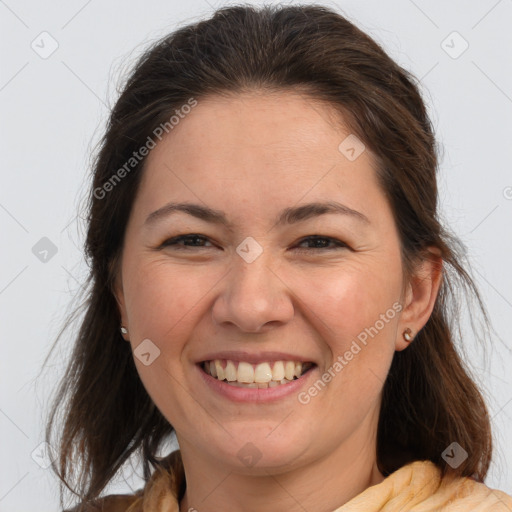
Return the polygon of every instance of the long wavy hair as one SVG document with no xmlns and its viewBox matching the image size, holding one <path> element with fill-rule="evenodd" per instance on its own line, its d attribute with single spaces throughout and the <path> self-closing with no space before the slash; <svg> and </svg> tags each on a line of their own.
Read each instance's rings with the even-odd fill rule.
<svg viewBox="0 0 512 512">
<path fill-rule="evenodd" d="M 61 482 L 61 497 L 66 488 L 88 502 L 97 498 L 129 458 L 138 456 L 146 482 L 162 459 L 157 454 L 173 431 L 144 388 L 136 370 L 130 344 L 124 342 L 119 330 L 120 316 L 113 289 L 127 222 L 144 168 L 145 159 L 125 165 L 156 130 L 193 97 L 197 101 L 209 95 L 237 94 L 252 90 L 300 91 L 314 99 L 326 101 L 340 112 L 350 128 L 376 156 L 378 178 L 389 201 L 399 233 L 404 271 L 409 274 L 430 245 L 438 249 L 444 262 L 441 288 L 430 318 L 408 349 L 395 353 L 384 388 L 377 435 L 377 463 L 384 476 L 414 460 L 430 460 L 446 473 L 484 480 L 491 460 L 492 438 L 488 412 L 482 396 L 456 348 L 462 334 L 457 319 L 462 298 L 470 293 L 487 320 L 478 291 L 467 270 L 461 243 L 444 229 L 439 218 L 437 185 L 438 151 L 433 129 L 415 78 L 391 59 L 376 42 L 335 10 L 317 5 L 288 6 L 237 6 L 218 9 L 211 18 L 181 28 L 152 44 L 137 61 L 111 111 L 106 130 L 94 158 L 92 184 L 88 194 L 85 251 L 90 270 L 82 302 L 72 316 L 83 310 L 69 363 L 55 395 L 47 423 L 46 438 L 58 454 L 53 467 Z M 441 454 L 454 440 L 465 449 L 469 457 L 456 469 L 447 466 Z M 104 193 L 106 184 L 124 166 L 126 173 Z M 57 337 L 56 343 L 72 322 L 70 317 Z"/>
</svg>

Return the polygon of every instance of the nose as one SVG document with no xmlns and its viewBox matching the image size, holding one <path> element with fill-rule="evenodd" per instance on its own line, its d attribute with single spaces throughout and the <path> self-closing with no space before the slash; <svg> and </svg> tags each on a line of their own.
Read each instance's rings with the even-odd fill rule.
<svg viewBox="0 0 512 512">
<path fill-rule="evenodd" d="M 255 261 L 248 263 L 236 255 L 230 270 L 223 281 L 223 287 L 214 304 L 212 314 L 214 322 L 218 325 L 225 327 L 229 325 L 234 325 L 244 332 L 261 332 L 273 326 L 283 325 L 293 318 L 294 310 L 290 287 L 285 283 L 271 264 L 271 258 L 265 257 L 263 252 Z"/>
</svg>

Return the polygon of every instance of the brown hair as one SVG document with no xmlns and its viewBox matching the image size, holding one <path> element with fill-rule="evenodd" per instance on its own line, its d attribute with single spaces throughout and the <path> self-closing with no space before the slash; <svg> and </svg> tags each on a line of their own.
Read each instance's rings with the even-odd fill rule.
<svg viewBox="0 0 512 512">
<path fill-rule="evenodd" d="M 87 295 L 81 306 L 86 308 L 69 364 L 56 395 L 47 426 L 47 441 L 58 448 L 59 456 L 54 468 L 62 482 L 86 501 L 97 497 L 133 453 L 141 457 L 146 481 L 160 460 L 156 453 L 173 430 L 145 390 L 138 375 L 129 344 L 124 342 L 119 332 L 120 316 L 112 288 L 128 219 L 143 171 L 144 159 L 132 168 L 106 195 L 97 193 L 146 141 L 157 126 L 168 121 L 171 115 L 191 98 L 200 99 L 212 94 L 234 94 L 255 89 L 305 92 L 312 98 L 325 101 L 341 111 L 352 130 L 376 156 L 380 181 L 389 200 L 400 235 L 405 271 L 411 272 L 416 261 L 424 257 L 429 245 L 439 249 L 444 262 L 442 284 L 432 315 L 409 348 L 395 354 L 385 386 L 378 428 L 377 453 L 378 467 L 385 476 L 413 460 L 430 460 L 447 473 L 484 479 L 490 463 L 492 448 L 490 422 L 484 401 L 455 348 L 457 306 L 462 295 L 470 291 L 482 307 L 477 289 L 462 265 L 461 252 L 456 240 L 447 234 L 439 222 L 436 177 L 438 162 L 433 130 L 414 77 L 395 63 L 376 42 L 335 11 L 321 6 L 232 6 L 217 10 L 210 19 L 181 28 L 152 45 L 138 61 L 110 115 L 109 122 L 94 164 L 93 184 L 88 199 L 88 228 L 85 249 L 90 265 Z M 468 459 L 456 469 L 450 470 L 441 454 L 454 440 L 468 452 Z M 55 429 L 61 434 L 56 444 L 50 436 Z M 63 427 L 55 420 L 62 411 Z"/>
</svg>

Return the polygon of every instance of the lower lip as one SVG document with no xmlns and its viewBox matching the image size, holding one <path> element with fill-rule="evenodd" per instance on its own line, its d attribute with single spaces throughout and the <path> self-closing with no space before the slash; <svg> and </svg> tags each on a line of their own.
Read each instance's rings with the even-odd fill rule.
<svg viewBox="0 0 512 512">
<path fill-rule="evenodd" d="M 202 369 L 200 364 L 195 365 L 205 383 L 214 391 L 235 402 L 272 402 L 293 394 L 298 394 L 301 388 L 305 386 L 318 367 L 314 366 L 299 378 L 294 380 L 289 383 L 280 385 L 270 388 L 263 389 L 257 388 L 245 388 L 233 386 L 208 374 Z"/>
</svg>

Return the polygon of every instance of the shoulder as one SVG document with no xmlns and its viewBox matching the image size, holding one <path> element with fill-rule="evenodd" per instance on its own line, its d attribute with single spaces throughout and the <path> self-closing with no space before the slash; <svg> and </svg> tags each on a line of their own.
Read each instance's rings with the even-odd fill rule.
<svg viewBox="0 0 512 512">
<path fill-rule="evenodd" d="M 401 510 L 411 512 L 459 512 L 472 510 L 482 512 L 512 512 L 512 497 L 501 491 L 493 489 L 480 482 L 468 477 L 459 477 L 452 474 L 443 476 L 440 468 L 429 460 L 412 462 L 400 468 L 386 477 L 382 482 L 370 487 L 334 512 L 351 512 L 357 510 Z"/>
<path fill-rule="evenodd" d="M 158 496 L 171 492 L 174 498 L 184 493 L 185 481 L 185 475 L 180 451 L 176 450 L 160 460 L 153 473 L 143 488 L 130 495 L 124 494 L 120 494 L 110 495 L 97 499 L 90 503 L 83 503 L 78 505 L 71 509 L 64 510 L 63 512 L 142 512 L 142 503 L 153 503 L 156 499 L 158 502 Z"/>
<path fill-rule="evenodd" d="M 478 510 L 482 512 L 512 512 L 512 497 L 502 491 L 488 487 L 485 483 L 476 480 L 470 477 L 460 477 L 449 475 L 442 478 L 440 469 L 429 461 L 417 461 L 407 466 L 404 470 L 410 469 L 413 476 L 416 480 L 416 486 L 421 488 L 424 484 L 428 489 L 423 501 L 418 501 L 417 508 L 412 507 L 410 511 L 421 510 L 442 510 L 446 512 L 454 512 L 464 510 Z"/>
<path fill-rule="evenodd" d="M 138 512 L 139 510 L 138 504 L 141 503 L 140 493 L 130 495 L 122 495 L 118 494 L 114 495 L 109 495 L 98 499 L 91 503 L 82 503 L 70 509 L 67 509 L 62 512 Z"/>
<path fill-rule="evenodd" d="M 508 512 L 512 511 L 512 497 L 506 493 L 500 490 L 491 488 L 484 483 L 476 481 L 467 477 L 454 480 L 446 484 L 446 489 L 452 491 L 447 493 L 453 497 L 450 501 L 450 505 L 453 500 L 454 511 L 466 506 L 465 510 L 470 510 L 478 504 L 478 510 L 498 512 L 499 511 Z"/>
</svg>

